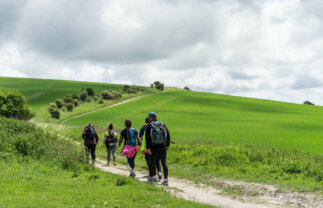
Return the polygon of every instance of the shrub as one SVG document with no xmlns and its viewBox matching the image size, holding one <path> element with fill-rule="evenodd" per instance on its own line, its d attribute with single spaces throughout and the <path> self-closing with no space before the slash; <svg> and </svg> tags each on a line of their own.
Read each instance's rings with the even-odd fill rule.
<svg viewBox="0 0 323 208">
<path fill-rule="evenodd" d="M 68 112 L 72 112 L 74 108 L 74 105 L 70 103 L 66 105 L 66 108 Z"/>
<path fill-rule="evenodd" d="M 92 88 L 86 88 L 86 93 L 87 91 L 88 96 L 94 96 L 94 89 Z"/>
<path fill-rule="evenodd" d="M 50 103 L 50 107 L 48 108 L 57 108 L 57 107 L 56 103 Z"/>
<path fill-rule="evenodd" d="M 184 90 L 186 90 L 190 91 L 190 87 L 189 89 L 186 85 L 184 88 Z"/>
<path fill-rule="evenodd" d="M 313 105 L 315 104 L 309 101 L 304 101 L 304 103 L 302 104 L 309 105 Z"/>
<path fill-rule="evenodd" d="M 112 100 L 113 99 L 113 95 L 112 92 L 108 91 L 109 90 L 104 90 L 104 92 L 103 90 L 101 94 L 103 99 L 108 100 Z"/>
<path fill-rule="evenodd" d="M 129 85 L 124 85 L 123 90 L 125 92 L 127 92 L 130 87 Z"/>
<path fill-rule="evenodd" d="M 73 98 L 71 97 L 65 97 L 63 100 L 65 104 L 73 103 Z"/>
<path fill-rule="evenodd" d="M 60 111 L 56 108 L 51 108 L 50 106 L 49 111 L 52 118 L 59 119 L 60 117 Z"/>
<path fill-rule="evenodd" d="M 155 81 L 154 84 L 155 88 L 162 91 L 164 90 L 164 84 L 158 81 Z"/>
<path fill-rule="evenodd" d="M 112 91 L 112 95 L 114 99 L 121 98 L 122 97 L 122 93 L 118 91 Z"/>
<path fill-rule="evenodd" d="M 14 118 L 24 120 L 29 120 L 36 115 L 29 110 L 29 109 L 27 105 L 27 99 L 20 93 L 16 90 L 12 89 L 7 89 L 1 88 L 0 91 L 0 116 L 1 116 L 9 118 Z"/>
<path fill-rule="evenodd" d="M 75 101 L 75 99 L 79 101 L 80 101 L 80 96 L 79 96 L 75 94 L 73 94 L 72 97 Z"/>
<path fill-rule="evenodd" d="M 82 101 L 86 101 L 88 95 L 86 91 L 82 91 L 80 94 L 80 98 Z"/>
<path fill-rule="evenodd" d="M 55 101 L 57 108 L 61 109 L 64 105 L 64 103 L 62 99 L 58 99 Z"/>
<path fill-rule="evenodd" d="M 128 90 L 127 88 L 127 93 L 132 94 L 136 94 L 137 93 L 135 89 L 133 88 L 129 88 Z"/>
<path fill-rule="evenodd" d="M 79 101 L 76 99 L 75 100 L 74 98 L 73 103 L 76 108 L 79 104 Z"/>
<path fill-rule="evenodd" d="M 103 100 L 99 100 L 98 102 L 99 104 L 103 104 L 105 102 Z"/>
<path fill-rule="evenodd" d="M 152 88 L 154 88 L 154 85 L 152 84 L 149 86 Z"/>
</svg>

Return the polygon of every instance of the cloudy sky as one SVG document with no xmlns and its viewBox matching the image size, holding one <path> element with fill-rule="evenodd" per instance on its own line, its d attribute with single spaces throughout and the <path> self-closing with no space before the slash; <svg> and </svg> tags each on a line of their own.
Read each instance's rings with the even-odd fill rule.
<svg viewBox="0 0 323 208">
<path fill-rule="evenodd" d="M 300 103 L 308 99 L 323 106 L 323 0 L 317 0 L 217 0 L 90 0 L 0 0 L 0 76 L 11 76 L 92 81 L 115 83 L 123 83 L 147 85 L 155 80 L 159 80 L 170 86 L 182 87 L 187 86 L 194 90 L 287 101 Z"/>
</svg>

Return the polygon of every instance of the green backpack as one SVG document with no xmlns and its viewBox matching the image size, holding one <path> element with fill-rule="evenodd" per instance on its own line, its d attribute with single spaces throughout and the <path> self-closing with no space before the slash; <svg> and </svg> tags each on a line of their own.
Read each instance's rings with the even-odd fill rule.
<svg viewBox="0 0 323 208">
<path fill-rule="evenodd" d="M 153 121 L 150 123 L 151 129 L 151 133 L 150 131 L 152 144 L 153 146 L 157 145 L 161 145 L 166 146 L 167 138 L 167 133 L 166 129 L 164 125 L 161 121 Z"/>
</svg>

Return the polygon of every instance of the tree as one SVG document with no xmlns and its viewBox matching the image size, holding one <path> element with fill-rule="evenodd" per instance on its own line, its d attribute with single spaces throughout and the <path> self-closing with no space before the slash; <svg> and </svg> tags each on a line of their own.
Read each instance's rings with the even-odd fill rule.
<svg viewBox="0 0 323 208">
<path fill-rule="evenodd" d="M 66 108 L 68 112 L 72 112 L 74 108 L 74 105 L 71 103 L 70 103 L 66 105 Z"/>
<path fill-rule="evenodd" d="M 65 104 L 72 103 L 73 103 L 73 99 L 72 96 L 67 96 L 69 97 L 66 96 L 63 100 Z"/>
<path fill-rule="evenodd" d="M 164 84 L 158 81 L 155 81 L 154 83 L 154 87 L 159 90 L 163 91 L 164 89 Z"/>
<path fill-rule="evenodd" d="M 54 108 L 50 107 L 49 110 L 49 112 L 52 118 L 59 119 L 60 117 L 60 111 L 56 108 Z"/>
<path fill-rule="evenodd" d="M 16 90 L 14 89 L 10 89 L 0 88 L 0 116 L 6 117 L 9 118 L 14 118 L 22 120 L 29 120 L 35 116 L 35 114 L 30 111 L 27 104 L 27 100 L 24 95 L 23 95 Z"/>
<path fill-rule="evenodd" d="M 76 100 L 80 101 L 80 96 L 79 96 L 75 94 L 73 94 L 72 97 L 74 99 L 78 99 Z"/>
<path fill-rule="evenodd" d="M 82 101 L 86 101 L 87 97 L 88 96 L 86 91 L 82 91 L 80 94 L 80 98 Z"/>
<path fill-rule="evenodd" d="M 149 86 L 152 88 L 154 88 L 154 85 L 152 84 Z"/>
<path fill-rule="evenodd" d="M 186 86 L 185 85 L 184 90 L 186 90 L 190 91 L 190 88 Z"/>
<path fill-rule="evenodd" d="M 62 99 L 57 99 L 55 102 L 56 105 L 58 109 L 61 109 L 64 105 L 64 103 Z"/>
<path fill-rule="evenodd" d="M 79 101 L 76 99 L 73 100 L 73 104 L 76 108 L 79 104 Z"/>
<path fill-rule="evenodd" d="M 108 100 L 112 100 L 113 99 L 113 95 L 110 91 L 106 90 L 104 90 L 104 92 L 103 90 L 101 94 L 103 99 Z"/>
<path fill-rule="evenodd" d="M 309 101 L 304 101 L 304 103 L 302 104 L 309 105 L 315 105 L 315 104 Z"/>
<path fill-rule="evenodd" d="M 94 89 L 92 88 L 86 88 L 86 93 L 87 91 L 88 96 L 94 96 Z"/>
</svg>

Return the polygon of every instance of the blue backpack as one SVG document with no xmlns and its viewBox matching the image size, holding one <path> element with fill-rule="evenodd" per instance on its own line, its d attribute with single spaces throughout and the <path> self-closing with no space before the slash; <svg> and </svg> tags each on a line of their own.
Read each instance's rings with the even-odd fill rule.
<svg viewBox="0 0 323 208">
<path fill-rule="evenodd" d="M 129 129 L 128 132 L 128 144 L 131 146 L 136 146 L 136 138 L 135 131 L 132 127 L 132 129 Z"/>
</svg>

